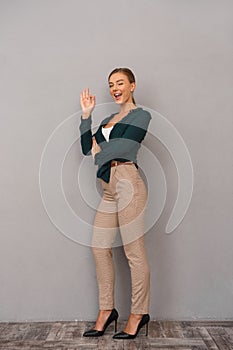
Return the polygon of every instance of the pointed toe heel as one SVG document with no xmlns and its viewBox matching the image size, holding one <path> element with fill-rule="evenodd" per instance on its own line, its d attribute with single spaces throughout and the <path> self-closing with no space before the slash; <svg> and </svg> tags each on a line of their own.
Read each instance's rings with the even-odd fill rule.
<svg viewBox="0 0 233 350">
<path fill-rule="evenodd" d="M 104 325 L 103 330 L 99 331 L 94 329 L 93 328 L 86 331 L 83 334 L 84 337 L 98 337 L 103 336 L 108 326 L 114 321 L 115 323 L 114 329 L 116 333 L 117 329 L 117 320 L 119 316 L 117 310 L 114 308 L 108 318 Z"/>
<path fill-rule="evenodd" d="M 135 339 L 138 334 L 140 330 L 143 326 L 146 326 L 145 335 L 148 336 L 148 327 L 150 319 L 150 318 L 149 314 L 144 314 L 138 326 L 135 334 L 129 334 L 123 331 L 115 334 L 113 337 L 113 339 Z"/>
</svg>

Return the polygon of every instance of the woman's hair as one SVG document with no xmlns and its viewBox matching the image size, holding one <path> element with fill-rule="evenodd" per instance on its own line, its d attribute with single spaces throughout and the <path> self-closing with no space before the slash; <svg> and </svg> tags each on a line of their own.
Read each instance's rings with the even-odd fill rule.
<svg viewBox="0 0 233 350">
<path fill-rule="evenodd" d="M 136 82 L 135 77 L 132 71 L 128 68 L 116 68 L 109 74 L 108 79 L 109 82 L 111 76 L 116 73 L 122 73 L 126 75 L 127 76 L 130 83 L 134 83 Z M 134 97 L 132 96 L 133 103 L 136 105 L 136 103 Z"/>
</svg>

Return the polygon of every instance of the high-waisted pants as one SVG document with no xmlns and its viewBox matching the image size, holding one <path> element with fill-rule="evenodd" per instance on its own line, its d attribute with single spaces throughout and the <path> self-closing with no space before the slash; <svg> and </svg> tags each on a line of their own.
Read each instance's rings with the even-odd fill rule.
<svg viewBox="0 0 233 350">
<path fill-rule="evenodd" d="M 103 195 L 95 216 L 93 229 L 92 250 L 95 261 L 97 278 L 99 293 L 99 310 L 109 310 L 114 308 L 114 268 L 112 256 L 112 246 L 114 242 L 118 228 L 119 228 L 124 249 L 130 269 L 131 275 L 131 313 L 136 314 L 143 314 L 148 313 L 149 305 L 150 281 L 150 272 L 147 260 L 144 242 L 144 235 L 145 231 L 144 224 L 144 219 L 147 200 L 147 190 L 144 181 L 134 163 L 129 164 L 122 164 L 111 167 L 110 180 L 108 184 L 100 178 L 103 192 Z"/>
</svg>

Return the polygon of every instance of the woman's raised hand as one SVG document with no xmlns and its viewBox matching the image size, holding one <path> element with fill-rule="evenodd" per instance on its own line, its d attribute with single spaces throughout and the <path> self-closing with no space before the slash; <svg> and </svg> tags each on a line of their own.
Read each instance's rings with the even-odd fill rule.
<svg viewBox="0 0 233 350">
<path fill-rule="evenodd" d="M 80 103 L 82 110 L 82 115 L 83 119 L 87 119 L 91 114 L 94 109 L 96 103 L 96 99 L 94 95 L 90 95 L 89 88 L 85 88 L 80 95 Z"/>
</svg>

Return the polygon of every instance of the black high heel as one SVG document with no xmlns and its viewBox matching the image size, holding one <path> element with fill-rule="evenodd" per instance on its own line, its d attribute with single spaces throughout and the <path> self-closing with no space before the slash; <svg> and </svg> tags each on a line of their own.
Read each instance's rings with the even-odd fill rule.
<svg viewBox="0 0 233 350">
<path fill-rule="evenodd" d="M 144 314 L 142 317 L 142 318 L 139 323 L 135 334 L 129 334 L 123 331 L 118 333 L 113 336 L 113 339 L 134 339 L 138 334 L 141 328 L 145 325 L 146 325 L 146 331 L 145 335 L 148 336 L 148 323 L 149 325 L 150 318 L 149 314 Z"/>
<path fill-rule="evenodd" d="M 119 316 L 117 310 L 114 308 L 111 312 L 111 313 L 106 321 L 104 325 L 103 330 L 99 331 L 94 329 L 93 328 L 84 332 L 83 335 L 85 337 L 98 337 L 104 335 L 105 331 L 110 324 L 114 321 L 115 321 L 115 326 L 114 328 L 116 333 L 117 329 L 117 320 Z"/>
</svg>

